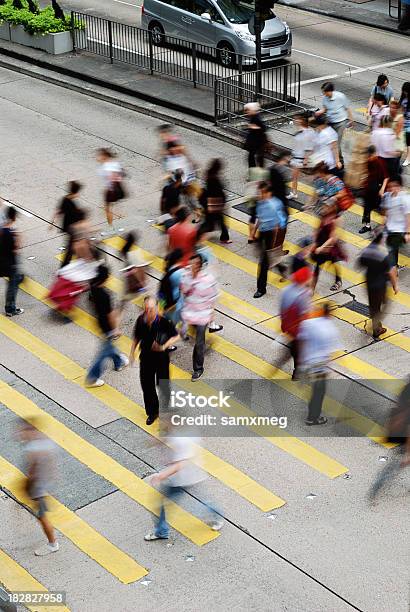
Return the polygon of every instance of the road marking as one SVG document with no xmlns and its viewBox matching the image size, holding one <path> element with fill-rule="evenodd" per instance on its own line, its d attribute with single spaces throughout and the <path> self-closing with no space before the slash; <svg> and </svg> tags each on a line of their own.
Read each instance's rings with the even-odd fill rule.
<svg viewBox="0 0 410 612">
<path fill-rule="evenodd" d="M 144 409 L 114 388 L 106 384 L 101 388 L 94 389 L 84 387 L 85 371 L 74 362 L 11 321 L 0 315 L 0 332 L 33 354 L 50 367 L 84 389 L 110 408 L 154 437 L 160 439 L 158 427 L 147 426 L 145 422 L 146 418 Z M 198 447 L 200 458 L 196 461 L 204 470 L 248 501 L 262 510 L 267 511 L 283 506 L 286 502 L 242 472 L 204 448 Z M 72 312 L 74 322 L 81 327 L 94 335 L 99 335 L 99 330 L 95 318 L 75 307 Z M 33 297 L 48 305 L 45 298 L 46 290 L 39 284 L 26 278 L 21 288 Z M 213 539 L 215 532 L 207 529 L 201 533 L 190 534 L 196 538 L 195 544 L 201 545 Z M 131 339 L 121 336 L 117 343 L 121 350 L 128 354 L 131 346 Z M 177 378 L 190 378 L 189 374 L 179 370 Z M 182 534 L 183 525 L 177 528 Z"/>
<path fill-rule="evenodd" d="M 373 65 L 368 67 L 358 68 L 354 70 L 350 71 L 346 71 L 345 74 L 356 74 L 368 71 L 395 66 L 410 62 L 410 58 L 405 58 L 403 59 L 389 62 L 381 64 Z"/>
<path fill-rule="evenodd" d="M 319 77 L 314 78 L 301 81 L 300 80 L 300 85 L 302 86 L 308 84 L 317 82 L 322 81 L 324 81 L 336 78 L 340 75 L 336 74 L 329 74 L 331 75 L 326 75 Z"/>
<path fill-rule="evenodd" d="M 141 8 L 141 5 L 138 5 L 126 2 L 123 0 L 113 0 L 114 2 L 119 3 L 130 6 L 136 8 Z"/>
<path fill-rule="evenodd" d="M 212 348 L 226 357 L 262 377 L 273 381 L 281 387 L 281 380 L 289 381 L 291 375 L 266 362 L 257 356 L 219 336 L 213 335 L 211 345 Z M 376 441 L 383 443 L 384 437 L 384 429 L 370 420 L 356 413 L 348 407 L 339 404 L 338 415 L 340 417 L 342 409 L 346 408 L 346 414 L 351 422 L 353 427 L 366 435 L 371 431 L 373 436 L 369 436 Z M 306 402 L 309 398 L 309 389 L 305 384 L 297 389 L 293 382 L 290 386 L 285 387 L 287 391 Z M 104 241 L 107 245 L 122 244 L 122 238 L 115 238 Z M 333 400 L 329 398 L 329 406 L 334 404 Z M 152 256 L 143 250 L 144 256 Z M 246 264 L 251 264 L 248 260 L 242 258 Z M 213 247 L 218 247 L 212 243 L 208 243 Z M 299 392 L 302 387 L 304 390 L 302 394 Z M 229 250 L 227 254 L 232 254 Z"/>
<path fill-rule="evenodd" d="M 319 55 L 313 53 L 300 50 L 293 48 L 292 47 L 292 52 L 295 52 L 310 56 L 319 59 L 327 61 L 333 63 L 340 64 L 345 66 L 349 66 L 355 68 L 361 68 L 358 66 L 337 60 L 332 59 Z"/>
<path fill-rule="evenodd" d="M 10 593 L 15 592 L 40 592 L 49 593 L 48 589 L 39 582 L 25 569 L 0 549 L 0 581 Z M 66 606 L 61 605 L 43 607 L 48 612 L 70 612 Z M 25 608 L 33 612 L 39 612 L 39 606 L 25 603 Z"/>
<path fill-rule="evenodd" d="M 70 510 L 53 497 L 49 496 L 50 506 L 49 518 L 56 529 L 68 538 L 77 547 L 124 584 L 129 584 L 138 580 L 147 574 L 147 570 L 109 541 L 74 512 Z M 34 510 L 33 502 L 27 495 L 24 489 L 25 475 L 17 468 L 0 456 L 0 485 L 7 490 L 21 503 Z M 0 581 L 2 571 L 0 568 Z"/>
</svg>

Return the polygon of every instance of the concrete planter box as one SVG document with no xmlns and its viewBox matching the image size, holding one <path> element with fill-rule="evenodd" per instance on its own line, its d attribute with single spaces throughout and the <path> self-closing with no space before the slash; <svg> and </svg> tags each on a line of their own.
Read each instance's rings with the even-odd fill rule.
<svg viewBox="0 0 410 612">
<path fill-rule="evenodd" d="M 10 41 L 10 28 L 9 23 L 5 22 L 4 21 L 1 25 L 0 23 L 0 39 Z"/>
<path fill-rule="evenodd" d="M 29 47 L 40 49 L 54 55 L 70 52 L 73 48 L 71 33 L 70 31 L 60 33 L 41 35 L 32 35 L 26 32 L 23 26 L 10 26 L 10 41 Z"/>
</svg>

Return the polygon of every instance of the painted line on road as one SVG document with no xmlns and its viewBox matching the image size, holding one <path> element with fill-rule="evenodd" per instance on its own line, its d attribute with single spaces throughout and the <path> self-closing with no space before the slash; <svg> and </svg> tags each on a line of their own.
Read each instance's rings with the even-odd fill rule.
<svg viewBox="0 0 410 612">
<path fill-rule="evenodd" d="M 298 49 L 292 48 L 292 52 L 295 52 L 313 57 L 319 59 L 338 64 L 355 68 L 360 68 L 360 67 L 349 63 L 329 58 L 309 52 L 300 50 Z"/>
<path fill-rule="evenodd" d="M 68 538 L 73 544 L 124 584 L 129 584 L 138 580 L 148 573 L 147 570 L 109 541 L 74 512 L 68 509 L 55 498 L 48 496 L 50 508 L 49 518 L 56 529 Z M 26 477 L 19 469 L 0 456 L 0 485 L 10 492 L 18 501 L 31 509 L 35 508 L 33 502 L 27 495 L 24 488 Z M 4 384 L 0 382 L 0 388 L 5 391 Z"/>
<path fill-rule="evenodd" d="M 310 395 L 310 389 L 305 384 L 298 387 L 292 382 L 289 386 L 290 375 L 243 348 L 236 345 L 221 337 L 214 334 L 212 338 L 211 348 L 238 364 L 251 371 L 263 378 L 274 381 L 276 384 L 300 399 L 308 402 Z M 357 413 L 348 407 L 336 402 L 338 406 L 337 412 L 339 417 L 348 419 L 353 428 L 379 442 L 384 435 L 384 430 L 380 426 L 369 419 Z M 328 397 L 324 404 L 324 410 L 326 410 L 326 404 L 330 408 L 335 405 L 335 401 Z M 234 255 L 229 250 L 221 256 L 229 258 L 229 255 Z M 106 244 L 113 244 L 115 238 L 105 241 Z M 222 248 L 212 243 L 208 243 L 211 247 L 218 248 Z M 248 264 L 253 263 L 248 260 L 241 258 Z M 147 251 L 142 252 L 147 256 Z M 124 240 L 119 237 L 119 241 Z M 153 257 L 149 253 L 148 257 Z"/>
<path fill-rule="evenodd" d="M 100 388 L 95 389 L 85 387 L 83 382 L 86 372 L 80 366 L 13 322 L 0 315 L 0 331 L 69 380 L 77 384 L 110 408 L 154 437 L 160 440 L 158 425 L 147 426 L 145 422 L 146 418 L 144 409 L 138 404 L 107 384 Z M 252 504 L 264 511 L 268 511 L 283 506 L 286 502 L 282 499 L 227 462 L 202 447 L 198 447 L 201 456 L 197 461 L 198 465 L 219 481 L 230 488 Z M 99 330 L 95 318 L 76 307 L 72 311 L 72 318 L 75 323 L 90 333 L 99 336 Z M 27 277 L 20 287 L 27 293 L 36 299 L 49 306 L 46 299 L 47 289 Z M 121 335 L 116 344 L 128 355 L 131 347 L 131 339 Z M 175 378 L 180 379 L 186 378 L 190 380 L 191 375 L 179 369 Z M 4 323 L 13 323 L 17 335 L 13 336 L 11 329 L 5 327 Z M 199 533 L 197 538 L 205 540 Z"/>
<path fill-rule="evenodd" d="M 301 81 L 300 80 L 300 85 L 302 86 L 308 84 L 317 82 L 321 81 L 325 81 L 331 79 L 337 78 L 340 75 L 336 74 L 329 74 L 331 75 L 326 75 L 319 77 L 314 78 Z M 293 86 L 297 83 L 292 83 Z"/>
<path fill-rule="evenodd" d="M 398 60 L 380 64 L 378 64 L 366 67 L 360 68 L 355 69 L 351 71 L 346 71 L 345 74 L 356 74 L 368 71 L 370 71 L 383 68 L 392 67 L 406 63 L 410 62 L 410 58 L 405 58 Z"/>
<path fill-rule="evenodd" d="M 4 552 L 0 548 L 0 581 L 10 593 L 17 592 L 34 592 L 49 593 L 48 589 L 39 582 L 25 569 Z M 44 609 L 48 612 L 71 612 L 65 605 L 47 605 Z M 33 612 L 39 612 L 39 604 L 31 605 L 25 602 L 24 607 Z"/>
</svg>

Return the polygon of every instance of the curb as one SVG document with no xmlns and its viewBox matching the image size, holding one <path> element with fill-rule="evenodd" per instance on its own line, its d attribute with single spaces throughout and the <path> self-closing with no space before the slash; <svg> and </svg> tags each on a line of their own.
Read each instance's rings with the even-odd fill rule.
<svg viewBox="0 0 410 612">
<path fill-rule="evenodd" d="M 281 6 L 293 8 L 310 13 L 318 14 L 324 16 L 337 19 L 343 21 L 376 29 L 397 34 L 403 36 L 409 37 L 410 33 L 403 32 L 389 25 L 384 26 L 380 24 L 365 22 L 362 20 L 358 19 L 334 12 L 327 11 L 322 9 L 305 7 L 295 3 L 284 0 L 276 0 L 277 4 L 281 5 Z"/>
</svg>

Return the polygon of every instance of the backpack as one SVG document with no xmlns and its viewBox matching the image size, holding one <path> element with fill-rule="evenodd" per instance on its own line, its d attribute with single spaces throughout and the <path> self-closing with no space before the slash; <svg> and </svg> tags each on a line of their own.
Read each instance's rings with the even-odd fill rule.
<svg viewBox="0 0 410 612">
<path fill-rule="evenodd" d="M 353 194 L 350 188 L 345 185 L 343 189 L 337 193 L 336 197 L 338 209 L 342 212 L 348 210 L 354 203 L 355 199 Z"/>
<path fill-rule="evenodd" d="M 180 267 L 176 267 L 169 270 L 163 277 L 160 282 L 158 294 L 159 300 L 162 302 L 164 310 L 166 310 L 170 308 L 176 304 L 173 294 L 173 290 L 171 281 L 171 277 L 173 273 L 180 269 Z"/>
<path fill-rule="evenodd" d="M 301 320 L 298 304 L 296 300 L 287 307 L 281 314 L 281 329 L 283 333 L 287 333 L 291 336 L 296 337 Z"/>
</svg>

